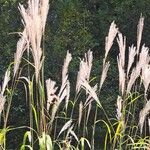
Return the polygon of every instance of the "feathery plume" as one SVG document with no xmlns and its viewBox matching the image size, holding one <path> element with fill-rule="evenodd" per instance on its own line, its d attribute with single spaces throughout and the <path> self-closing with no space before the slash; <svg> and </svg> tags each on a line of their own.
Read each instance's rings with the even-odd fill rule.
<svg viewBox="0 0 150 150">
<path fill-rule="evenodd" d="M 89 50 L 87 53 L 87 55 L 85 54 L 86 61 L 88 65 L 88 74 L 87 79 L 89 82 L 90 76 L 90 75 L 92 67 L 93 55 L 92 51 Z"/>
<path fill-rule="evenodd" d="M 101 77 L 99 90 L 101 90 L 103 84 L 107 76 L 107 73 L 110 66 L 110 64 L 111 63 L 107 62 L 103 65 L 103 68 Z M 105 61 L 104 59 L 103 61 Z"/>
<path fill-rule="evenodd" d="M 4 97 L 1 93 L 0 96 L 0 116 L 4 108 L 4 105 L 6 101 L 5 96 Z"/>
<path fill-rule="evenodd" d="M 41 48 L 41 44 L 42 36 L 44 33 L 45 24 L 48 11 L 49 5 L 49 1 L 47 0 L 29 0 L 28 2 L 28 6 L 27 8 L 23 7 L 24 6 L 20 4 L 19 7 L 19 9 L 23 19 L 23 23 L 26 31 L 27 36 L 31 45 L 31 49 L 30 49 L 32 53 L 34 61 L 35 70 L 36 80 L 38 83 L 39 72 L 40 72 L 43 61 L 43 57 L 42 56 L 43 54 Z"/>
<path fill-rule="evenodd" d="M 62 101 L 63 100 L 66 98 L 67 99 L 66 102 L 67 102 L 69 98 L 68 91 L 67 91 L 68 89 L 67 85 L 71 86 L 70 85 L 68 82 L 70 81 L 67 80 L 66 79 L 64 84 L 63 82 L 59 91 L 58 95 L 54 95 L 54 97 L 52 97 L 55 101 L 53 103 L 51 114 L 51 119 L 50 123 L 52 123 L 53 122 L 57 111 L 60 105 L 60 104 Z M 70 87 L 69 88 L 70 90 Z"/>
<path fill-rule="evenodd" d="M 150 110 L 150 100 L 148 100 L 146 104 L 142 110 L 140 111 L 139 118 L 139 124 L 141 135 L 142 133 L 143 127 L 145 119 L 148 114 Z"/>
<path fill-rule="evenodd" d="M 97 103 L 101 108 L 102 106 L 100 102 L 96 93 L 86 80 L 85 79 L 81 81 L 81 85 L 83 89 L 84 88 L 87 92 Z"/>
<path fill-rule="evenodd" d="M 78 128 L 80 128 L 80 125 L 82 117 L 83 109 L 83 105 L 82 101 L 80 101 L 79 108 L 79 113 L 78 124 Z"/>
<path fill-rule="evenodd" d="M 121 97 L 122 96 L 118 96 L 117 101 L 117 115 L 116 116 L 118 120 L 120 120 L 122 116 L 122 101 L 123 101 Z"/>
<path fill-rule="evenodd" d="M 137 63 L 135 68 L 131 70 L 133 71 L 132 72 L 130 76 L 130 79 L 127 86 L 127 93 L 129 93 L 132 87 L 136 80 L 140 75 L 141 73 L 141 69 L 143 73 L 143 77 L 142 78 L 145 78 L 146 76 L 144 77 L 144 70 L 145 66 L 146 66 L 148 65 L 150 61 L 150 57 L 148 53 L 149 49 L 143 45 L 141 51 L 139 55 L 139 61 Z M 147 68 L 145 71 L 147 70 L 148 72 Z"/>
<path fill-rule="evenodd" d="M 114 24 L 114 21 L 113 21 L 110 26 L 108 36 L 106 37 L 105 44 L 105 56 L 104 60 L 106 60 L 108 53 L 113 44 L 114 38 L 115 38 L 118 31 L 118 27 L 117 29 L 115 22 Z"/>
<path fill-rule="evenodd" d="M 129 73 L 129 72 L 132 65 L 133 64 L 136 53 L 136 47 L 133 46 L 133 44 L 130 48 L 129 46 L 129 56 L 128 61 L 127 74 L 128 77 Z"/>
<path fill-rule="evenodd" d="M 58 96 L 55 97 L 57 98 L 55 104 L 53 106 L 52 113 L 51 117 L 52 115 L 51 120 L 51 124 L 53 122 L 54 118 L 59 107 L 61 102 L 65 99 L 66 99 L 66 104 L 65 105 L 67 110 L 69 98 L 70 94 L 69 95 L 70 91 L 70 84 L 68 80 L 67 79 L 66 77 L 64 84 L 63 82 L 59 91 Z"/>
<path fill-rule="evenodd" d="M 2 89 L 1 94 L 3 95 L 5 91 L 7 85 L 10 79 L 10 71 L 8 69 L 5 73 L 4 80 L 2 85 Z"/>
<path fill-rule="evenodd" d="M 20 38 L 18 42 L 17 41 L 17 46 L 16 53 L 14 55 L 14 76 L 15 76 L 18 70 L 21 60 L 23 54 L 27 47 L 27 43 L 28 43 L 25 29 L 23 32 L 24 33 L 22 33 Z"/>
<path fill-rule="evenodd" d="M 59 99 L 59 103 L 61 103 L 64 98 L 67 98 L 69 101 L 69 95 L 68 94 L 70 90 L 70 86 L 69 88 L 70 84 L 68 78 L 68 77 L 67 75 L 61 85 L 58 95 Z"/>
<path fill-rule="evenodd" d="M 88 105 L 88 110 L 86 119 L 86 123 L 87 125 L 88 121 L 91 109 L 92 103 L 93 99 L 94 100 L 92 96 L 90 95 L 89 94 L 84 104 L 84 107 L 87 107 Z M 93 88 L 92 86 L 92 90 L 96 93 L 98 89 L 98 85 L 96 84 Z"/>
<path fill-rule="evenodd" d="M 150 82 L 149 78 L 150 80 L 150 65 L 146 64 L 144 65 L 146 66 L 142 67 L 142 77 L 141 75 L 142 79 L 145 89 L 145 96 L 148 89 Z"/>
<path fill-rule="evenodd" d="M 86 73 L 87 66 L 85 66 L 84 60 L 81 60 L 80 65 L 80 66 L 77 77 L 76 88 L 76 93 L 78 94 L 81 88 L 81 81 L 87 78 L 86 75 L 87 77 L 87 71 Z"/>
<path fill-rule="evenodd" d="M 113 21 L 110 26 L 109 30 L 108 35 L 105 40 L 105 55 L 103 61 L 103 68 L 101 77 L 100 81 L 100 85 L 99 90 L 100 91 L 105 80 L 107 76 L 107 72 L 110 65 L 109 62 L 106 62 L 106 59 L 109 52 L 113 44 L 113 42 L 118 32 L 118 28 L 117 28 L 115 23 L 113 22 L 115 21 Z"/>
<path fill-rule="evenodd" d="M 66 59 L 65 59 L 62 72 L 62 83 L 64 81 L 67 75 L 68 71 L 68 67 L 70 63 L 70 62 L 72 59 L 72 57 L 70 53 L 69 52 L 68 50 L 67 52 Z"/>
<path fill-rule="evenodd" d="M 124 69 L 125 65 L 125 55 L 126 41 L 126 37 L 123 38 L 123 36 L 120 32 L 118 35 L 117 41 L 119 46 L 120 55 L 119 53 L 120 57 L 120 62 L 123 69 Z"/>
<path fill-rule="evenodd" d="M 81 88 L 81 84 L 82 80 L 87 80 L 89 83 L 90 73 L 91 71 L 93 58 L 92 51 L 89 50 L 87 54 L 85 54 L 85 58 L 82 60 L 81 59 L 80 66 L 77 77 L 76 90 L 76 91 L 78 94 Z"/>
<path fill-rule="evenodd" d="M 119 51 L 120 51 L 119 55 L 117 59 L 118 64 L 119 76 L 119 87 L 122 94 L 123 96 L 125 92 L 125 82 L 126 78 L 125 67 L 125 52 L 126 44 L 126 40 L 125 36 L 123 39 L 123 35 L 120 33 L 119 32 L 117 40 L 119 47 Z"/>
<path fill-rule="evenodd" d="M 51 104 L 52 104 L 53 100 L 57 98 L 57 96 L 55 95 L 57 88 L 56 86 L 55 88 L 56 82 L 51 80 L 52 79 L 47 79 L 46 82 L 47 98 L 47 108 L 48 112 Z"/>
<path fill-rule="evenodd" d="M 125 78 L 126 76 L 124 68 L 122 66 L 120 54 L 117 60 L 118 64 L 119 76 L 119 88 L 121 92 L 122 95 L 124 95 L 125 91 Z"/>
<path fill-rule="evenodd" d="M 65 99 L 66 101 L 65 106 L 67 110 L 69 100 L 70 92 L 70 81 L 69 83 L 67 72 L 68 74 L 68 67 L 70 62 L 72 58 L 70 53 L 68 51 L 67 54 L 66 59 L 65 59 L 63 68 L 62 73 L 62 82 L 58 95 L 55 95 L 55 93 L 57 89 L 56 87 L 55 89 L 55 86 L 56 82 L 50 80 L 50 79 L 46 81 L 47 89 L 47 94 L 48 100 L 47 109 L 49 110 L 50 105 L 54 98 L 56 100 L 54 104 L 53 105 L 51 117 L 51 123 L 52 123 L 55 117 L 55 115 L 59 107 L 61 102 Z"/>
<path fill-rule="evenodd" d="M 41 19 L 43 32 L 43 34 L 45 30 L 45 26 L 48 13 L 49 7 L 49 0 L 41 0 L 40 10 L 41 14 L 40 12 L 41 16 Z"/>
<path fill-rule="evenodd" d="M 5 89 L 6 91 L 6 86 L 7 86 L 10 79 L 10 72 L 8 69 L 5 73 L 4 80 L 2 86 L 2 88 L 0 90 L 0 116 L 2 111 L 3 111 L 6 100 L 5 96 L 4 95 Z"/>
<path fill-rule="evenodd" d="M 93 101 L 93 97 L 90 96 L 92 95 L 88 95 L 88 96 L 84 104 L 84 107 L 86 107 Z M 98 87 L 97 83 L 93 88 L 92 86 L 93 91 L 96 92 L 97 92 Z"/>
<path fill-rule="evenodd" d="M 126 93 L 128 94 L 131 90 L 133 85 L 138 77 L 139 77 L 140 73 L 139 69 L 136 68 L 138 67 L 132 69 L 132 74 L 131 72 L 130 78 L 127 85 L 127 89 Z"/>
<path fill-rule="evenodd" d="M 70 82 L 68 80 L 66 87 L 66 92 L 67 90 L 66 95 L 66 104 L 65 102 L 66 109 L 67 111 L 69 101 L 70 93 Z"/>
<path fill-rule="evenodd" d="M 139 54 L 140 45 L 141 43 L 142 35 L 144 24 L 144 17 L 141 16 L 139 20 L 139 22 L 137 28 L 137 54 Z"/>
<path fill-rule="evenodd" d="M 150 59 L 150 57 L 148 53 L 149 52 L 149 48 L 147 47 L 144 46 L 146 45 L 143 45 L 141 51 L 139 55 L 139 63 L 138 61 L 139 65 L 139 70 L 144 66 L 149 63 Z"/>
</svg>

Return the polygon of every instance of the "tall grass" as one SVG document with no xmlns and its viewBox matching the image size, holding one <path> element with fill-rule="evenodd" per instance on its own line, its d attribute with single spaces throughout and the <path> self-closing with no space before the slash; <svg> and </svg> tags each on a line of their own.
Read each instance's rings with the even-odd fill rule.
<svg viewBox="0 0 150 150">
<path fill-rule="evenodd" d="M 115 22 L 112 21 L 105 44 L 105 53 L 99 83 L 93 85 L 94 78 L 91 77 L 91 73 L 93 60 L 93 56 L 92 51 L 88 51 L 80 62 L 79 70 L 77 75 L 76 88 L 72 90 L 73 86 L 70 85 L 68 73 L 70 62 L 71 64 L 72 56 L 68 50 L 62 70 L 62 78 L 60 86 L 50 78 L 44 81 L 44 59 L 45 57 L 42 43 L 44 39 L 45 27 L 49 6 L 49 0 L 28 0 L 27 8 L 20 4 L 19 9 L 22 17 L 24 28 L 22 33 L 19 33 L 20 37 L 18 42 L 13 65 L 12 63 L 6 72 L 0 93 L 0 112 L 4 122 L 3 127 L 0 131 L 0 144 L 2 149 L 6 149 L 7 144 L 6 133 L 15 129 L 6 125 L 9 118 L 9 114 L 14 92 L 16 89 L 19 82 L 23 83 L 25 87 L 26 99 L 29 105 L 29 114 L 30 122 L 24 135 L 21 150 L 30 149 L 50 150 L 55 149 L 62 149 L 66 150 L 71 149 L 93 149 L 149 149 L 150 147 L 150 120 L 149 116 L 150 108 L 150 101 L 148 96 L 149 90 L 149 84 L 150 70 L 149 65 L 150 61 L 149 48 L 144 45 L 141 45 L 141 41 L 144 22 L 144 18 L 141 16 L 138 26 L 137 33 L 137 45 L 131 45 L 128 50 L 126 43 L 126 39 L 116 26 Z M 119 90 L 119 94 L 115 101 L 116 109 L 116 116 L 110 117 L 107 110 L 103 105 L 101 99 L 101 91 L 105 82 L 111 64 L 108 60 L 108 56 L 116 36 L 119 50 L 119 54 L 117 58 L 119 81 L 118 85 Z M 23 74 L 23 69 L 27 70 L 27 75 Z M 12 81 L 11 86 L 7 86 L 10 79 Z M 103 132 L 96 131 L 99 126 Z M 103 134 L 98 140 L 95 136 Z M 23 58 L 27 64 L 21 63 Z M 99 113 L 103 114 L 103 117 L 99 118 Z M 71 91 L 73 91 L 75 96 L 73 98 Z M 142 105 L 143 109 L 139 109 Z M 21 129 L 25 127 L 17 127 Z M 14 70 L 12 71 L 12 66 Z"/>
</svg>

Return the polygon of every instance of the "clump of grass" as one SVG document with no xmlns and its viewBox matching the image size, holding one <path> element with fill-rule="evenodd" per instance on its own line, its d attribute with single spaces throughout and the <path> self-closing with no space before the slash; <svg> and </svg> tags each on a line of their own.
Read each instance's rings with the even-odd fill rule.
<svg viewBox="0 0 150 150">
<path fill-rule="evenodd" d="M 5 138 L 8 118 L 14 91 L 19 81 L 24 83 L 25 86 L 26 98 L 29 105 L 29 115 L 30 121 L 28 129 L 24 135 L 23 142 L 20 150 L 25 150 L 26 148 L 33 149 L 48 150 L 55 149 L 92 149 L 92 150 L 96 149 L 98 142 L 95 135 L 99 134 L 96 129 L 98 127 L 102 128 L 104 132 L 101 141 L 102 141 L 101 148 L 106 149 L 133 149 L 146 148 L 150 147 L 150 139 L 147 135 L 150 131 L 150 122 L 148 116 L 150 108 L 148 96 L 149 88 L 149 78 L 150 72 L 149 65 L 150 61 L 149 50 L 145 45 L 141 46 L 141 41 L 144 22 L 144 18 L 141 16 L 138 26 L 137 37 L 137 45 L 129 47 L 129 52 L 126 46 L 126 38 L 122 35 L 114 22 L 111 23 L 105 45 L 105 54 L 99 83 L 93 85 L 93 79 L 91 76 L 93 57 L 92 51 L 88 51 L 80 62 L 79 70 L 77 76 L 76 89 L 74 89 L 75 96 L 73 97 L 70 89 L 72 88 L 69 81 L 68 71 L 72 58 L 71 54 L 68 50 L 62 70 L 62 78 L 60 86 L 50 78 L 44 81 L 44 50 L 42 46 L 42 43 L 44 39 L 45 27 L 49 6 L 49 0 L 28 0 L 27 8 L 22 5 L 19 5 L 19 9 L 23 19 L 24 29 L 17 44 L 17 47 L 14 59 L 12 81 L 12 86 L 7 88 L 8 81 L 10 80 L 10 68 L 6 72 L 0 95 L 0 112 L 4 117 L 4 125 L 0 133 L 0 144 L 2 148 L 6 148 Z M 119 49 L 119 54 L 117 58 L 119 79 L 119 92 L 118 99 L 116 96 L 116 115 L 114 118 L 110 118 L 107 111 L 100 100 L 102 87 L 105 81 L 111 64 L 107 59 L 116 36 Z M 25 55 L 24 51 L 27 51 L 27 55 L 26 64 L 22 67 L 21 61 Z M 26 66 L 29 73 L 25 76 L 22 71 Z M 145 105 L 142 110 L 138 108 L 141 103 Z M 99 117 L 99 113 L 103 114 L 102 118 Z M 8 105 L 4 105 L 7 101 Z"/>
</svg>

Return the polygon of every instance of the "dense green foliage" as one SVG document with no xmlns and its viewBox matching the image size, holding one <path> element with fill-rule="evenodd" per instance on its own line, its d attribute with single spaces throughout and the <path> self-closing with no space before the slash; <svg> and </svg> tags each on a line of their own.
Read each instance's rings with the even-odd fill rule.
<svg viewBox="0 0 150 150">
<path fill-rule="evenodd" d="M 46 30 L 45 42 L 46 52 L 48 62 L 46 65 L 46 73 L 51 74 L 58 72 L 57 67 L 60 70 L 63 59 L 66 53 L 66 50 L 70 50 L 73 55 L 77 58 L 83 55 L 88 49 L 92 49 L 96 57 L 94 58 L 99 58 L 103 54 L 104 50 L 105 41 L 104 37 L 106 36 L 110 23 L 114 20 L 120 29 L 122 33 L 128 37 L 128 44 L 135 43 L 136 39 L 134 38 L 136 35 L 136 26 L 139 18 L 142 13 L 145 18 L 146 22 L 143 39 L 147 45 L 149 37 L 148 30 L 148 26 L 150 23 L 150 17 L 149 8 L 150 10 L 149 0 L 137 0 L 139 1 L 129 0 L 124 1 L 120 0 L 113 0 L 109 1 L 103 0 L 87 0 L 89 1 L 81 0 L 55 0 L 51 1 Z M 20 17 L 17 7 L 19 2 L 23 3 L 25 0 L 0 0 L 0 44 L 1 54 L 0 71 L 3 72 L 4 66 L 8 66 L 8 60 L 13 58 L 12 54 L 15 50 L 18 37 L 14 32 L 19 32 L 21 28 L 21 24 Z M 112 56 L 116 57 L 117 50 L 112 51 Z M 11 41 L 9 43 L 6 41 Z M 55 68 L 52 67 L 55 65 Z M 48 69 L 51 68 L 51 71 Z"/>
</svg>

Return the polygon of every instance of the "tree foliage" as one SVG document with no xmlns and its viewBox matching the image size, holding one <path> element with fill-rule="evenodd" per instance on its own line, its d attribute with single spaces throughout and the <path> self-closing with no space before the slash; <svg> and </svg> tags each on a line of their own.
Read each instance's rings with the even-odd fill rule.
<svg viewBox="0 0 150 150">
<path fill-rule="evenodd" d="M 79 56 L 81 55 L 90 48 L 94 50 L 99 53 L 103 52 L 101 46 L 105 45 L 104 44 L 104 38 L 107 32 L 108 27 L 113 20 L 117 23 L 121 30 L 129 39 L 129 43 L 136 42 L 132 40 L 136 33 L 136 25 L 139 18 L 142 13 L 145 18 L 146 22 L 144 36 L 143 40 L 148 43 L 149 36 L 148 31 L 148 25 L 150 21 L 150 17 L 149 8 L 150 10 L 149 0 L 137 1 L 133 0 L 120 1 L 122 0 L 112 0 L 108 1 L 104 0 L 59 0 L 51 1 L 47 25 L 46 35 L 45 37 L 46 45 L 50 53 L 58 54 L 56 56 L 61 58 L 66 54 L 66 50 L 70 50 L 74 56 Z M 16 44 L 15 36 L 9 33 L 20 31 L 21 23 L 19 20 L 19 15 L 17 7 L 19 2 L 23 3 L 25 0 L 1 0 L 0 5 L 0 48 L 4 50 L 1 50 L 10 56 L 14 45 Z M 11 38 L 12 42 L 8 45 L 8 42 Z"/>
</svg>

